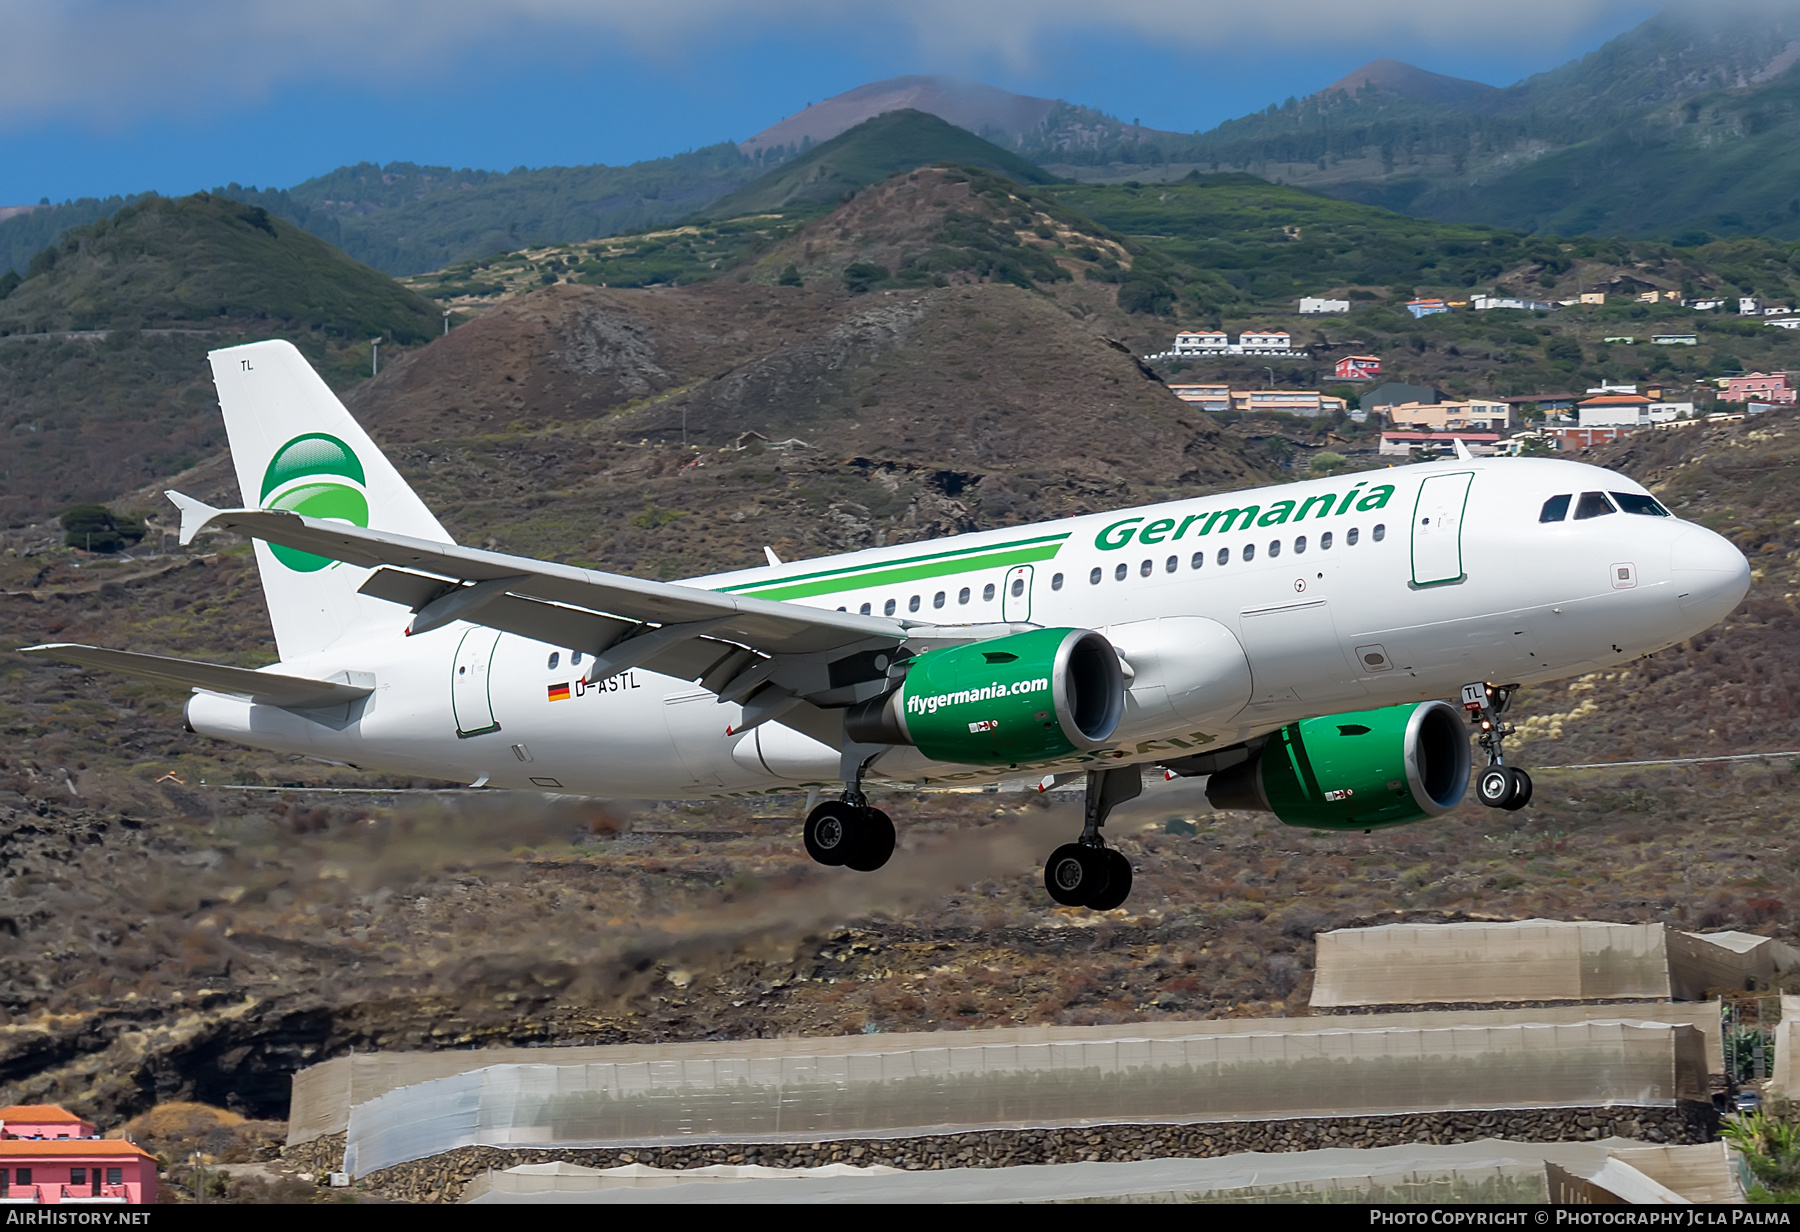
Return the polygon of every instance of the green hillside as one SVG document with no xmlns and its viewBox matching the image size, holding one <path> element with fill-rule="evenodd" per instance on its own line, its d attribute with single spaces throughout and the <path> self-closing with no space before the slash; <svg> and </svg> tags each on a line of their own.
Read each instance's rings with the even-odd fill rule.
<svg viewBox="0 0 1800 1232">
<path fill-rule="evenodd" d="M 1673 11 L 1653 17 L 1589 55 L 1507 88 L 1446 101 L 1372 86 L 1287 100 L 1191 137 L 1161 133 L 1058 153 L 1057 164 L 1091 164 L 1097 173 L 1175 179 L 1189 170 L 1244 173 L 1441 221 L 1479 223 L 1536 233 L 1621 235 L 1676 239 L 1757 234 L 1800 239 L 1800 71 L 1789 50 L 1800 38 L 1800 15 L 1770 7 L 1708 17 Z"/>
<path fill-rule="evenodd" d="M 952 163 L 996 172 L 1020 184 L 1037 185 L 1052 182 L 1053 176 L 1016 155 L 924 112 L 903 109 L 875 117 L 826 142 L 820 144 L 742 188 L 710 204 L 704 212 L 707 217 L 722 219 L 767 212 L 822 213 L 856 190 L 922 166 Z"/>
<path fill-rule="evenodd" d="M 120 208 L 153 198 L 155 193 L 111 197 L 104 199 L 84 198 L 53 205 L 46 203 L 33 211 L 0 221 L 0 278 L 10 270 L 23 276 L 32 257 L 53 244 L 70 228 L 85 225 L 112 214 Z"/>
<path fill-rule="evenodd" d="M 102 501 L 192 464 L 217 447 L 223 435 L 204 355 L 209 349 L 277 335 L 294 341 L 340 387 L 368 374 L 370 338 L 383 337 L 390 350 L 426 342 L 444 328 L 438 306 L 262 209 L 204 194 L 180 199 L 153 198 L 73 231 L 32 259 L 23 282 L 8 272 L 0 282 L 0 432 L 10 441 L 11 459 L 0 470 L 0 521 L 10 525 L 42 519 L 79 502 Z"/>
<path fill-rule="evenodd" d="M 399 164 L 346 167 L 286 190 L 220 189 L 217 193 L 263 207 L 330 242 L 365 264 L 396 276 L 440 268 L 459 260 L 543 244 L 575 242 L 672 222 L 689 215 L 759 174 L 760 165 L 726 142 L 689 153 L 617 167 L 603 165 L 525 169 L 504 173 Z"/>
</svg>

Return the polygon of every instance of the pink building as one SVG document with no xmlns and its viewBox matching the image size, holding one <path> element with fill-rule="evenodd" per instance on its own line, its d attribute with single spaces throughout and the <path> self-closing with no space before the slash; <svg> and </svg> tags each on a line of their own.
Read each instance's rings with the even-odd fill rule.
<svg viewBox="0 0 1800 1232">
<path fill-rule="evenodd" d="M 45 1139 L 94 1138 L 99 1136 L 95 1125 L 55 1105 L 17 1105 L 0 1108 L 0 1139 L 40 1138 Z"/>
<path fill-rule="evenodd" d="M 54 1105 L 26 1105 L 0 1108 L 0 1206 L 48 1204 L 117 1205 L 154 1203 L 157 1191 L 157 1160 L 132 1142 L 97 1137 L 96 1126 Z"/>
<path fill-rule="evenodd" d="M 1364 380 L 1380 378 L 1381 373 L 1381 361 L 1378 357 L 1368 356 L 1349 356 L 1337 361 L 1335 368 L 1335 375 L 1338 379 L 1349 380 Z"/>
<path fill-rule="evenodd" d="M 1724 389 L 1718 400 L 1735 402 L 1754 401 L 1775 404 L 1795 404 L 1797 393 L 1788 373 L 1767 374 L 1756 372 L 1744 376 L 1725 378 Z"/>
</svg>

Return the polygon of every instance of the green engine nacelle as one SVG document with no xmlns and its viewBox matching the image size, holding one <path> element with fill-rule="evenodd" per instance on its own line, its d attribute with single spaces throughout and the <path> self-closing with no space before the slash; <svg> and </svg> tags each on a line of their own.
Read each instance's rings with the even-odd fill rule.
<svg viewBox="0 0 1800 1232">
<path fill-rule="evenodd" d="M 1252 759 L 1212 775 L 1207 784 L 1207 798 L 1216 808 L 1270 811 L 1286 824 L 1323 829 L 1363 829 L 1409 822 L 1446 813 L 1460 804 L 1467 790 L 1471 762 L 1468 732 L 1460 712 L 1443 701 L 1437 701 L 1308 719 L 1289 725 L 1272 734 Z"/>
<path fill-rule="evenodd" d="M 1050 628 L 926 652 L 910 660 L 905 680 L 898 690 L 854 708 L 846 715 L 846 733 L 856 742 L 910 744 L 934 760 L 969 765 L 1017 765 L 1102 747 L 1115 731 L 1124 711 L 1124 680 L 1118 654 L 1105 637 L 1088 629 Z"/>
</svg>

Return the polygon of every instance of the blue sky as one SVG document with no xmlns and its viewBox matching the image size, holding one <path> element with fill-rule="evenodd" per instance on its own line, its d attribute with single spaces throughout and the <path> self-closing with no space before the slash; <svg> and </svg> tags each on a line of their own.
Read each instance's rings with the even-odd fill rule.
<svg viewBox="0 0 1800 1232">
<path fill-rule="evenodd" d="M 915 0 L 905 9 L 830 0 L 376 0 L 60 0 L 0 0 L 0 206 L 142 190 L 179 194 L 229 182 L 284 187 L 346 163 L 404 161 L 484 168 L 634 161 L 749 136 L 809 103 L 876 79 L 911 73 L 952 73 L 1028 94 L 1065 98 L 1156 127 L 1190 132 L 1320 87 L 1373 58 L 1389 55 L 1441 73 L 1505 85 L 1583 54 L 1650 15 L 1653 7 L 1605 0 L 1359 0 L 1291 0 L 1279 7 L 1201 0 L 983 0 Z"/>
</svg>

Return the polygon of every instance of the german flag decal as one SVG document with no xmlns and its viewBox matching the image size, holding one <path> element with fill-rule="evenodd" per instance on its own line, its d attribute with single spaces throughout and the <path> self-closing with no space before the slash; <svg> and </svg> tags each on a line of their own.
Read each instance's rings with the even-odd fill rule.
<svg viewBox="0 0 1800 1232">
<path fill-rule="evenodd" d="M 548 686 L 548 700 L 552 702 L 571 699 L 571 689 L 569 683 L 559 683 Z"/>
</svg>

